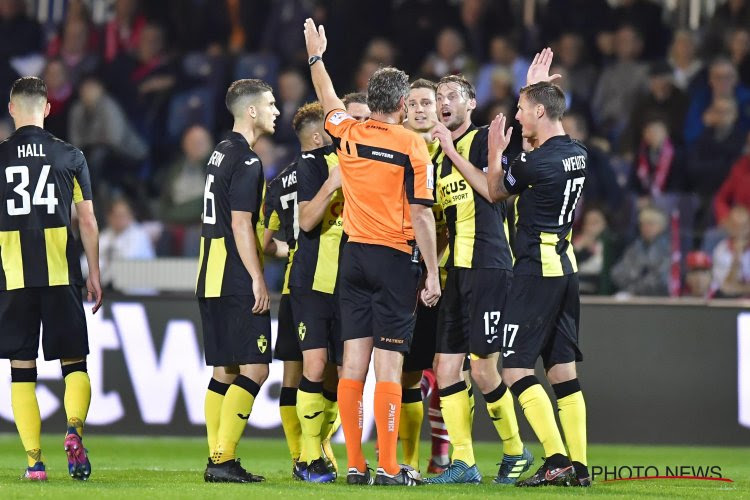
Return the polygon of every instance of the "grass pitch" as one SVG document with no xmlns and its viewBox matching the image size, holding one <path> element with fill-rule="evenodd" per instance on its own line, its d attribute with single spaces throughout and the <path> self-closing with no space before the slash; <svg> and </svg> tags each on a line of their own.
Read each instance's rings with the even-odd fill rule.
<svg viewBox="0 0 750 500">
<path fill-rule="evenodd" d="M 720 466 L 722 476 L 735 482 L 695 480 L 656 480 L 597 482 L 590 489 L 566 488 L 523 489 L 490 484 L 502 453 L 496 443 L 475 443 L 475 452 L 484 480 L 481 485 L 428 486 L 413 488 L 348 487 L 341 477 L 336 484 L 314 485 L 301 483 L 291 478 L 289 457 L 284 440 L 251 439 L 246 435 L 238 450 L 245 468 L 267 477 L 265 484 L 204 484 L 202 474 L 207 458 L 205 440 L 198 438 L 144 438 L 91 436 L 84 439 L 92 461 L 92 477 L 87 483 L 81 483 L 68 478 L 62 435 L 44 435 L 42 442 L 49 478 L 46 483 L 32 483 L 19 480 L 25 466 L 25 457 L 18 436 L 0 434 L 0 499 L 24 498 L 105 499 L 138 498 L 170 499 L 201 498 L 227 499 L 270 498 L 348 498 L 358 494 L 373 498 L 409 499 L 419 498 L 486 498 L 492 495 L 509 495 L 528 498 L 560 496 L 613 497 L 630 498 L 639 497 L 750 498 L 750 448 L 732 448 L 594 445 L 589 448 L 590 465 L 613 466 L 655 465 L 662 471 L 668 466 Z M 541 463 L 542 450 L 537 444 L 530 447 L 536 458 L 533 470 Z M 335 445 L 340 465 L 345 466 L 345 451 L 342 445 Z M 374 462 L 373 446 L 370 442 L 366 447 L 366 455 Z M 422 443 L 422 455 L 424 463 L 429 452 L 428 443 Z"/>
</svg>

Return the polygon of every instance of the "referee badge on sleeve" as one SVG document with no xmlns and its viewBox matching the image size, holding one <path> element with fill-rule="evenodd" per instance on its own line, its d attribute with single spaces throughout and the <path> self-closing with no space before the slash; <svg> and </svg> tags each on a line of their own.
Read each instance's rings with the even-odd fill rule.
<svg viewBox="0 0 750 500">
<path fill-rule="evenodd" d="M 268 342 L 265 336 L 266 335 L 260 335 L 260 336 L 257 341 L 257 345 L 260 352 L 261 353 L 265 353 L 266 350 L 268 345 Z"/>
</svg>

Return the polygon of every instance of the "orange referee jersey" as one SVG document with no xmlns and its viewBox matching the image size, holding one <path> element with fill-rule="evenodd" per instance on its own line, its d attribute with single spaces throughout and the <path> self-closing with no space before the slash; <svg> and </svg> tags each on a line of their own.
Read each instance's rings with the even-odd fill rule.
<svg viewBox="0 0 750 500">
<path fill-rule="evenodd" d="M 342 109 L 334 109 L 326 115 L 325 128 L 332 138 L 337 150 L 345 200 L 343 215 L 344 230 L 352 242 L 382 245 L 411 253 L 409 242 L 414 239 L 409 204 L 433 205 L 434 172 L 424 139 L 400 125 L 390 124 L 370 119 L 361 124 Z"/>
</svg>

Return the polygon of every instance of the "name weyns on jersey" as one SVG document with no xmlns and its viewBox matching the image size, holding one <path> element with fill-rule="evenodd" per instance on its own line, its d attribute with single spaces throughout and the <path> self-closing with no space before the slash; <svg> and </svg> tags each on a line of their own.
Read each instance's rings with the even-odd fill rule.
<svg viewBox="0 0 750 500">
<path fill-rule="evenodd" d="M 579 155 L 567 158 L 562 160 L 565 172 L 569 172 L 578 170 L 582 170 L 586 168 L 586 157 L 582 155 Z"/>
<path fill-rule="evenodd" d="M 19 158 L 30 157 L 47 157 L 43 152 L 43 144 L 27 144 L 25 145 L 19 145 L 17 148 Z"/>
</svg>

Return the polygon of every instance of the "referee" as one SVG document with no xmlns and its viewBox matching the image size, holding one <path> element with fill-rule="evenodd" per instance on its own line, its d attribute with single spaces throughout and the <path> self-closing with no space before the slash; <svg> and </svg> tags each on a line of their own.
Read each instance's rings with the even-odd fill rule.
<svg viewBox="0 0 750 500">
<path fill-rule="evenodd" d="M 418 483 L 397 462 L 396 453 L 402 392 L 400 383 L 404 353 L 408 352 L 413 332 L 420 274 L 419 253 L 423 255 L 427 270 L 422 299 L 428 306 L 436 305 L 440 295 L 433 212 L 433 179 L 431 162 L 423 139 L 402 126 L 409 87 L 407 74 L 394 68 L 379 69 L 368 82 L 368 105 L 372 113 L 368 120 L 360 123 L 346 113 L 343 103 L 337 96 L 321 58 L 327 46 L 324 28 L 307 19 L 304 30 L 313 84 L 326 115 L 325 126 L 337 149 L 345 203 L 343 215 L 344 229 L 349 238 L 343 249 L 340 266 L 340 301 L 344 347 L 343 367 L 338 389 L 338 397 L 348 456 L 347 483 L 352 484 L 368 484 L 372 482 L 361 447 L 362 429 L 362 397 L 369 361 L 374 348 L 376 382 L 374 408 L 379 448 L 379 465 L 374 483 L 381 485 L 414 485 Z"/>
</svg>

